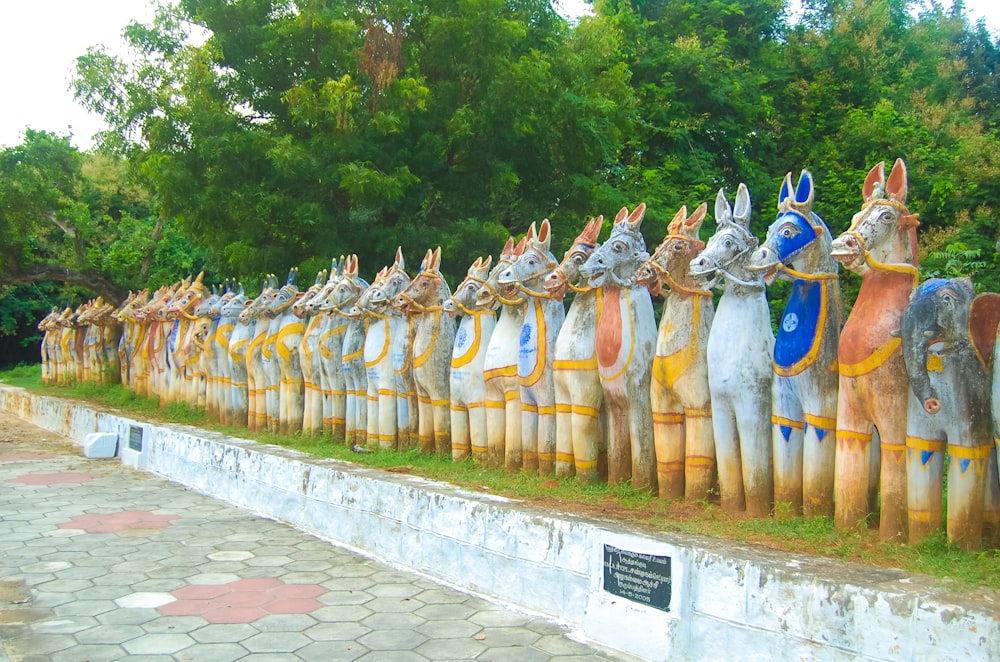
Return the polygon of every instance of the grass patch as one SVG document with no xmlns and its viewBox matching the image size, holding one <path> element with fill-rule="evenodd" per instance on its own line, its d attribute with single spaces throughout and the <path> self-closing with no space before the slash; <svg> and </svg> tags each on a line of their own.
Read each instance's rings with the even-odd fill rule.
<svg viewBox="0 0 1000 662">
<path fill-rule="evenodd" d="M 774 518 L 755 519 L 722 511 L 715 498 L 692 501 L 657 499 L 626 484 L 612 486 L 601 484 L 584 485 L 572 477 L 556 478 L 482 467 L 469 460 L 455 464 L 450 457 L 410 450 L 371 449 L 369 453 L 357 453 L 327 433 L 313 437 L 299 434 L 252 433 L 247 428 L 220 425 L 201 410 L 182 403 L 161 407 L 157 398 L 142 398 L 119 386 L 76 385 L 69 387 L 42 386 L 38 366 L 22 366 L 0 373 L 0 381 L 46 395 L 77 399 L 123 411 L 134 418 L 186 424 L 306 453 L 318 457 L 350 461 L 360 465 L 442 481 L 472 490 L 523 500 L 559 511 L 624 522 L 650 531 L 684 533 L 756 544 L 774 549 L 900 569 L 950 580 L 962 587 L 1000 588 L 1000 550 L 967 553 L 948 543 L 943 532 L 912 545 L 880 541 L 877 529 L 863 521 L 856 530 L 837 530 L 828 517 L 793 517 L 787 507 L 777 504 Z"/>
</svg>

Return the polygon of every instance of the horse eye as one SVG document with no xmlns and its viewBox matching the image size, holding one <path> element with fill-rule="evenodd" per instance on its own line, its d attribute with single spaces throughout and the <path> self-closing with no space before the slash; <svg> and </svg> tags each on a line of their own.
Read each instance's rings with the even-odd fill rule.
<svg viewBox="0 0 1000 662">
<path fill-rule="evenodd" d="M 880 217 L 880 221 L 884 222 L 888 222 L 892 221 L 893 217 L 893 216 L 892 212 L 886 211 L 882 213 Z"/>
</svg>

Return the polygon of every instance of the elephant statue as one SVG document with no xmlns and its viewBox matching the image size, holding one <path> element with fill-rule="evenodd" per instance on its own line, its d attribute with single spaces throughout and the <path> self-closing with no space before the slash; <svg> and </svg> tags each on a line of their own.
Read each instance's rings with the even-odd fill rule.
<svg viewBox="0 0 1000 662">
<path fill-rule="evenodd" d="M 1000 495 L 990 413 L 991 371 L 990 366 L 1000 313 L 1000 294 L 984 294 L 977 297 L 969 278 L 942 279 L 928 279 L 916 289 L 902 316 L 902 351 L 910 386 L 906 433 L 907 505 L 909 540 L 913 543 L 940 529 L 943 505 L 943 477 L 947 452 L 948 489 L 947 538 L 967 550 L 980 548 L 985 528 L 988 536 L 994 535 Z"/>
</svg>

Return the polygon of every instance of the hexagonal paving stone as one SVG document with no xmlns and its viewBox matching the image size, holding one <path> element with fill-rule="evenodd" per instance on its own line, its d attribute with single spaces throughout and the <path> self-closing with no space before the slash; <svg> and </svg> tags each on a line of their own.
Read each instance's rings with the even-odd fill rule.
<svg viewBox="0 0 1000 662">
<path fill-rule="evenodd" d="M 286 584 L 275 578 L 259 578 L 255 579 L 241 579 L 224 584 L 185 587 L 172 592 L 177 601 L 159 607 L 161 613 L 171 615 L 197 615 L 212 623 L 248 623 L 272 614 L 305 614 L 320 609 L 323 605 L 314 598 L 326 592 L 324 587 L 313 584 Z"/>
<path fill-rule="evenodd" d="M 499 627 L 497 628 L 484 628 L 480 634 L 485 642 L 492 647 L 521 646 L 530 646 L 540 639 L 541 635 L 525 628 L 521 627 Z"/>
<path fill-rule="evenodd" d="M 171 521 L 179 519 L 179 515 L 167 514 L 159 515 L 146 511 L 122 511 L 113 513 L 98 513 L 78 515 L 63 523 L 59 524 L 59 528 L 68 529 L 81 529 L 90 533 L 106 533 L 117 532 L 132 529 L 163 529 L 170 525 Z"/>
<path fill-rule="evenodd" d="M 11 483 L 21 483 L 27 485 L 45 486 L 63 484 L 76 484 L 89 482 L 97 479 L 98 475 L 87 473 L 65 471 L 67 472 L 25 474 L 5 481 Z"/>
<path fill-rule="evenodd" d="M 372 631 L 369 627 L 357 622 L 327 622 L 320 623 L 308 629 L 303 631 L 303 634 L 315 641 L 348 641 L 355 640 L 364 635 Z"/>
<path fill-rule="evenodd" d="M 156 634 L 146 634 L 122 644 L 126 651 L 133 655 L 151 655 L 155 654 L 170 655 L 190 646 L 196 642 L 186 634 L 168 634 L 158 633 Z"/>
<path fill-rule="evenodd" d="M 359 638 L 358 642 L 374 651 L 410 651 L 428 639 L 418 632 L 402 629 L 400 630 L 376 630 Z"/>
<path fill-rule="evenodd" d="M 488 649 L 482 642 L 470 638 L 452 639 L 438 639 L 425 642 L 415 649 L 416 652 L 435 660 L 446 659 L 474 659 Z"/>
<path fill-rule="evenodd" d="M 241 644 L 253 653 L 291 653 L 313 642 L 303 634 L 295 632 L 268 632 L 259 634 L 244 640 Z"/>
</svg>

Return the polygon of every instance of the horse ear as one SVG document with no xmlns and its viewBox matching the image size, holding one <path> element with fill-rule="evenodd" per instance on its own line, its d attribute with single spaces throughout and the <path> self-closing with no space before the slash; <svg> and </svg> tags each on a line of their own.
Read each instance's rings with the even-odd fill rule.
<svg viewBox="0 0 1000 662">
<path fill-rule="evenodd" d="M 997 329 L 1000 324 L 1000 294 L 992 293 L 985 293 L 976 297 L 972 302 L 969 317 L 969 336 L 984 366 L 989 368 L 993 359 L 994 342 L 997 334 Z"/>
<path fill-rule="evenodd" d="M 801 208 L 811 209 L 814 198 L 814 187 L 812 175 L 808 170 L 802 169 L 797 186 L 795 196 L 796 203 Z"/>
<path fill-rule="evenodd" d="M 730 204 L 725 195 L 724 188 L 720 188 L 717 194 L 715 206 L 715 217 L 716 223 L 720 225 L 733 222 L 732 215 L 732 210 Z"/>
<path fill-rule="evenodd" d="M 901 158 L 897 158 L 890 172 L 885 188 L 888 197 L 905 205 L 908 191 L 908 183 L 907 170 L 904 162 Z"/>
<path fill-rule="evenodd" d="M 432 270 L 437 271 L 439 270 L 441 257 L 441 248 L 439 245 L 432 254 Z"/>
<path fill-rule="evenodd" d="M 395 258 L 394 265 L 401 270 L 405 270 L 405 264 L 404 259 L 400 245 L 397 249 L 396 257 Z"/>
<path fill-rule="evenodd" d="M 505 257 L 509 257 L 513 254 L 515 245 L 513 237 L 509 237 L 504 246 L 501 252 L 501 258 Z"/>
<path fill-rule="evenodd" d="M 743 227 L 749 229 L 749 224 L 751 213 L 751 201 L 749 191 L 744 183 L 740 183 L 732 213 L 733 218 Z"/>
<path fill-rule="evenodd" d="M 589 221 L 584 230 L 580 235 L 580 239 L 587 243 L 596 244 L 598 238 L 603 224 L 603 215 L 599 215 L 599 216 Z"/>
<path fill-rule="evenodd" d="M 628 217 L 627 224 L 634 229 L 638 229 L 642 222 L 646 209 L 646 204 L 643 202 L 636 207 Z"/>
<path fill-rule="evenodd" d="M 707 212 L 707 203 L 702 202 L 699 206 L 685 221 L 683 225 L 687 235 L 695 239 L 699 239 L 699 231 Z"/>
<path fill-rule="evenodd" d="M 680 209 L 675 214 L 673 218 L 668 225 L 668 234 L 679 234 L 682 226 L 683 226 L 687 217 L 687 209 L 686 205 L 682 205 Z"/>
<path fill-rule="evenodd" d="M 614 220 L 615 225 L 619 224 L 625 220 L 628 216 L 628 211 L 626 207 L 623 207 L 616 216 Z"/>
<path fill-rule="evenodd" d="M 484 269 L 488 269 L 491 266 L 492 262 L 492 255 L 490 255 L 486 257 L 485 261 L 481 261 L 480 268 Z"/>
<path fill-rule="evenodd" d="M 792 194 L 791 172 L 787 172 L 780 187 L 778 201 L 778 208 L 780 209 L 782 205 Z"/>
<path fill-rule="evenodd" d="M 427 248 L 424 258 L 423 258 L 420 266 L 419 271 L 429 270 L 431 267 L 431 262 L 433 258 L 432 250 Z"/>
<path fill-rule="evenodd" d="M 876 194 L 877 189 L 881 189 L 885 181 L 885 162 L 882 161 L 873 166 L 866 177 L 862 190 L 863 198 L 866 202 L 872 199 Z"/>
<path fill-rule="evenodd" d="M 542 222 L 537 236 L 536 242 L 542 246 L 544 250 L 548 251 L 551 240 L 551 229 L 549 219 L 545 218 Z"/>
<path fill-rule="evenodd" d="M 537 236 L 536 226 L 535 222 L 532 222 L 526 234 L 525 238 L 528 241 L 535 241 Z"/>
<path fill-rule="evenodd" d="M 523 254 L 527 246 L 528 239 L 527 235 L 520 240 L 514 248 L 513 253 L 513 257 L 518 257 Z M 533 224 L 531 230 L 534 230 L 534 226 Z"/>
</svg>

